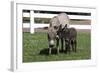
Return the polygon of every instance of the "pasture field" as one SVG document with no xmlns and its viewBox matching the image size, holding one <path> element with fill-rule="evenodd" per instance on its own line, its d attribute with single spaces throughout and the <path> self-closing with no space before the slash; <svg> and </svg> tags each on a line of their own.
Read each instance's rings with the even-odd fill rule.
<svg viewBox="0 0 100 73">
<path fill-rule="evenodd" d="M 46 61 L 56 61 L 71 60 L 80 60 L 91 59 L 91 33 L 89 32 L 78 32 L 77 39 L 77 52 L 75 53 L 76 52 L 71 52 L 70 54 L 62 52 L 60 52 L 57 56 L 56 52 L 56 48 L 55 50 L 54 48 L 51 55 L 48 55 L 48 45 L 47 34 L 44 32 L 40 33 L 42 32 L 36 32 L 35 34 L 31 34 L 28 32 L 23 32 L 23 62 L 39 62 L 43 61 L 41 62 Z"/>
</svg>

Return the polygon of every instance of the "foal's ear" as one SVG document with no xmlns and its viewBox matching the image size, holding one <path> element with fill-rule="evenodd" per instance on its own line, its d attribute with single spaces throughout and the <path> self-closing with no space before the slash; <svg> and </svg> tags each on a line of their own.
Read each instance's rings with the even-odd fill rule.
<svg viewBox="0 0 100 73">
<path fill-rule="evenodd" d="M 65 24 L 66 29 L 67 28 L 67 24 Z"/>
</svg>

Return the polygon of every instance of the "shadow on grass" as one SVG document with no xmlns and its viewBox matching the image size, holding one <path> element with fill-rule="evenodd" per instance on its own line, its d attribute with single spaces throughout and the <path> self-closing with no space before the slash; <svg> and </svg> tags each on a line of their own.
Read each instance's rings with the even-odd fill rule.
<svg viewBox="0 0 100 73">
<path fill-rule="evenodd" d="M 39 54 L 42 55 L 50 55 L 48 54 L 49 50 L 48 48 L 43 48 L 42 51 L 41 49 Z"/>
<path fill-rule="evenodd" d="M 49 55 L 49 48 L 43 48 L 40 52 L 39 54 L 42 55 Z M 52 56 L 53 55 L 56 55 L 57 53 L 57 49 L 55 48 L 54 47 L 51 51 Z M 59 53 L 66 53 L 66 51 L 59 50 Z"/>
<path fill-rule="evenodd" d="M 42 55 L 49 55 L 49 48 L 45 48 L 41 50 L 39 54 Z M 56 55 L 57 54 L 57 50 L 58 49 L 54 48 L 51 50 L 51 54 Z"/>
</svg>

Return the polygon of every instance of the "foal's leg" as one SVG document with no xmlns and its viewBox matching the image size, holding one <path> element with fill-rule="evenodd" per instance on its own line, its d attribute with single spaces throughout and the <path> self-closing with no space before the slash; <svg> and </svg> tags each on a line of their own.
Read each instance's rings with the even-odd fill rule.
<svg viewBox="0 0 100 73">
<path fill-rule="evenodd" d="M 56 44 L 57 50 L 57 54 L 59 54 L 59 39 L 57 37 L 56 42 L 57 40 Z"/>
<path fill-rule="evenodd" d="M 76 51 L 77 45 L 77 41 L 75 39 L 74 46 L 75 44 L 74 48 L 75 48 L 74 50 L 76 53 L 77 49 Z"/>
<path fill-rule="evenodd" d="M 64 51 L 63 42 L 64 42 L 62 37 L 61 39 L 61 47 L 62 51 Z"/>
<path fill-rule="evenodd" d="M 68 46 L 65 40 L 65 46 L 66 54 L 68 51 Z"/>
<path fill-rule="evenodd" d="M 76 52 L 77 43 L 76 40 L 73 40 L 72 47 L 73 52 Z"/>
<path fill-rule="evenodd" d="M 68 43 L 68 51 L 70 55 L 72 45 L 71 44 L 71 40 L 69 40 Z"/>
<path fill-rule="evenodd" d="M 69 53 L 70 55 L 70 48 L 71 46 L 69 41 L 65 41 L 65 45 L 66 53 Z"/>
<path fill-rule="evenodd" d="M 76 50 L 73 48 L 75 48 L 74 44 L 74 40 L 71 40 L 71 47 L 73 52 Z"/>
<path fill-rule="evenodd" d="M 71 48 L 74 53 L 75 51 L 75 40 L 73 39 L 71 39 Z"/>
</svg>

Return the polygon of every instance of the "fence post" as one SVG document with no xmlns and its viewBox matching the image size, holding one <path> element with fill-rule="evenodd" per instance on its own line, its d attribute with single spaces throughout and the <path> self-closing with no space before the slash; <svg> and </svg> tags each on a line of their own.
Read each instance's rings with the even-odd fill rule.
<svg viewBox="0 0 100 73">
<path fill-rule="evenodd" d="M 33 34 L 34 32 L 34 11 L 32 9 L 30 12 L 30 33 Z"/>
</svg>

